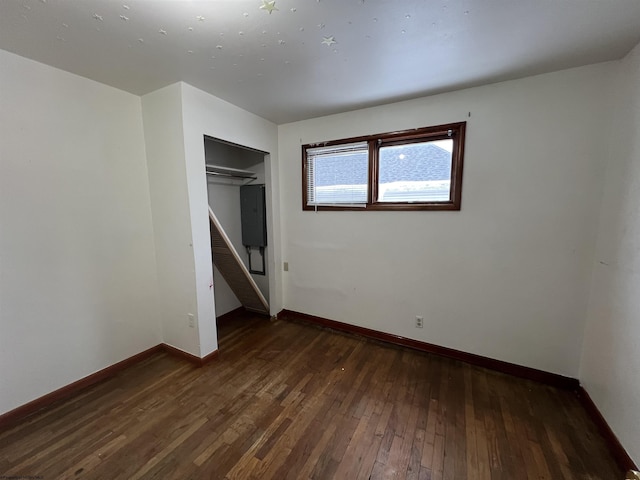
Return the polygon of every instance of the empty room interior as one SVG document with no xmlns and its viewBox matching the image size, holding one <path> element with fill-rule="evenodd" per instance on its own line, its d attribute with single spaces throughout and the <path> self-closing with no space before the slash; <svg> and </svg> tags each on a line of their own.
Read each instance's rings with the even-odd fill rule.
<svg viewBox="0 0 640 480">
<path fill-rule="evenodd" d="M 0 478 L 181 479 L 640 479 L 640 370 L 640 1 L 628 0 L 5 0 L 0 2 Z"/>
</svg>

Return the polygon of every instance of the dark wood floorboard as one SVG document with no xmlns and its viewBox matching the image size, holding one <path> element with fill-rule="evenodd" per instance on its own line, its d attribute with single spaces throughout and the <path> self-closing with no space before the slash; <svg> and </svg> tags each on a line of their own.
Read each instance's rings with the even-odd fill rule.
<svg viewBox="0 0 640 480">
<path fill-rule="evenodd" d="M 305 325 L 246 315 L 225 323 L 219 329 L 220 358 L 201 369 L 161 352 L 115 376 L 35 414 L 9 430 L 0 432 L 0 478 L 38 476 L 47 479 L 292 479 L 404 479 L 409 480 L 518 479 L 617 480 L 624 477 L 573 393 L 479 368 L 459 362 Z"/>
</svg>

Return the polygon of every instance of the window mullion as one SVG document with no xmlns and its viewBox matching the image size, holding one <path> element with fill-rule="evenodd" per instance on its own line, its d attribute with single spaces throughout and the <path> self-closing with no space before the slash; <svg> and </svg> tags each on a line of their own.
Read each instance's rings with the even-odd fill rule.
<svg viewBox="0 0 640 480">
<path fill-rule="evenodd" d="M 372 139 L 368 141 L 369 153 L 369 169 L 368 202 L 369 206 L 375 203 L 378 195 L 378 139 Z"/>
</svg>

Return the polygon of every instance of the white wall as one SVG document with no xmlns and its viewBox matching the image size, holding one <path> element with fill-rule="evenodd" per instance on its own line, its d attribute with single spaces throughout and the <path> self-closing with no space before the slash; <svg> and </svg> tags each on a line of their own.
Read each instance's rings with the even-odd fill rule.
<svg viewBox="0 0 640 480">
<path fill-rule="evenodd" d="M 241 235 L 240 206 L 238 186 L 214 183 L 209 179 L 208 188 L 208 202 L 233 245 L 238 249 Z M 214 274 L 216 315 L 220 316 L 233 310 L 241 306 L 241 304 L 219 271 L 214 266 Z"/>
<path fill-rule="evenodd" d="M 158 295 L 140 98 L 135 96 L 0 50 L 0 414 L 10 410 L 160 343 L 161 337 L 156 319 Z"/>
<path fill-rule="evenodd" d="M 284 274 L 284 303 L 286 308 L 573 377 L 577 377 L 596 233 L 594 213 L 598 209 L 604 174 L 603 112 L 607 107 L 604 97 L 612 65 L 602 64 L 279 126 L 283 260 L 289 262 L 289 271 Z M 468 120 L 461 212 L 321 212 L 301 211 L 301 144 L 405 129 Z M 414 328 L 414 315 L 425 315 L 424 329 Z"/>
<path fill-rule="evenodd" d="M 280 265 L 280 231 L 278 167 L 277 128 L 274 124 L 224 101 L 186 84 L 181 84 L 183 102 L 182 107 L 186 161 L 188 172 L 194 245 L 194 254 L 202 259 L 196 262 L 196 266 L 202 269 L 199 273 L 198 288 L 199 295 L 204 298 L 205 289 L 210 292 L 209 281 L 212 275 L 207 198 L 207 189 L 205 171 L 204 135 L 269 153 L 265 158 L 265 177 L 267 188 L 267 223 L 273 227 L 268 232 L 268 243 L 273 247 L 274 255 L 269 260 L 269 301 L 272 314 L 282 309 L 282 279 L 280 269 L 273 268 L 274 264 Z M 214 321 L 208 326 L 215 329 Z M 208 265 L 205 260 L 208 255 L 209 260 Z"/>
<path fill-rule="evenodd" d="M 142 102 L 149 171 L 149 178 L 157 254 L 158 275 L 162 302 L 162 320 L 164 341 L 191 354 L 202 357 L 218 349 L 213 288 L 213 274 L 210 241 L 204 143 L 204 135 L 210 136 L 259 150 L 277 153 L 277 129 L 269 122 L 184 83 L 177 83 L 142 97 Z M 188 314 L 194 315 L 195 328 L 189 328 Z M 269 168 L 278 168 L 274 162 Z"/>
<path fill-rule="evenodd" d="M 198 327 L 198 306 L 196 294 L 194 251 L 192 245 L 191 220 L 184 147 L 181 108 L 182 102 L 180 84 L 174 84 L 142 97 L 144 126 L 156 252 L 156 257 L 160 295 L 160 318 L 163 334 L 163 342 L 196 356 L 201 356 Z M 189 314 L 194 315 L 195 328 L 189 326 Z"/>
<path fill-rule="evenodd" d="M 592 398 L 636 463 L 640 462 L 640 230 L 640 44 L 619 65 L 616 78 L 609 89 L 615 96 L 612 106 L 615 113 L 611 127 L 600 139 L 609 143 L 607 176 L 600 218 L 598 243 L 594 263 L 594 274 L 588 320 L 582 354 L 580 378 Z"/>
</svg>

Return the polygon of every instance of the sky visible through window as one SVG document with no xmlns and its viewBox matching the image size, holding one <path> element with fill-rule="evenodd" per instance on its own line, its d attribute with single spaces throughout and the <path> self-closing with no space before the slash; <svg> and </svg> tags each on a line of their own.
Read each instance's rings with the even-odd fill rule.
<svg viewBox="0 0 640 480">
<path fill-rule="evenodd" d="M 435 142 L 427 142 L 385 147 L 379 148 L 379 174 L 378 201 L 383 202 L 418 202 L 445 201 L 449 200 L 453 141 L 448 139 Z"/>
</svg>

